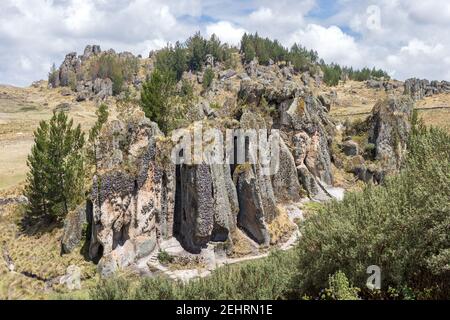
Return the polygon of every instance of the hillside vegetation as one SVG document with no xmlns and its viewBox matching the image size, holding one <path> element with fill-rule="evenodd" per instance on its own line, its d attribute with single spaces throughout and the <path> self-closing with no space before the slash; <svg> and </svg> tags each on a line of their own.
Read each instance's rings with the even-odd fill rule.
<svg viewBox="0 0 450 320">
<path fill-rule="evenodd" d="M 225 267 L 215 271 L 211 277 L 193 281 L 183 285 L 162 278 L 139 280 L 129 280 L 120 277 L 102 281 L 90 291 L 90 298 L 97 299 L 279 299 L 285 298 L 328 299 L 444 299 L 449 297 L 448 284 L 450 274 L 449 263 L 450 231 L 450 136 L 442 130 L 417 126 L 409 142 L 409 151 L 405 165 L 400 175 L 388 179 L 382 187 L 367 186 L 362 192 L 348 193 L 342 202 L 331 202 L 301 224 L 302 236 L 296 249 L 286 253 L 275 252 L 267 259 L 242 265 Z M 372 265 L 380 266 L 382 274 L 382 290 L 368 290 L 365 286 L 368 275 L 365 270 Z"/>
</svg>

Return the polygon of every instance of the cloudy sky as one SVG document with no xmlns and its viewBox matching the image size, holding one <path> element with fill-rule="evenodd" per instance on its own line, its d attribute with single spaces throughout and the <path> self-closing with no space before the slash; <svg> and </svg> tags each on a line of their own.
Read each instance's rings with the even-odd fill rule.
<svg viewBox="0 0 450 320">
<path fill-rule="evenodd" d="M 163 47 L 166 43 L 184 39 L 198 30 L 205 35 L 216 34 L 224 41 L 237 45 L 243 32 L 258 32 L 262 35 L 278 39 L 287 47 L 297 41 L 306 47 L 316 49 L 324 60 L 357 67 L 374 66 L 386 69 L 397 79 L 417 77 L 450 81 L 450 2 L 445 0 L 277 0 L 65 0 L 0 0 L 0 83 L 25 86 L 36 80 L 44 78 L 53 62 L 60 64 L 66 53 L 73 51 L 82 52 L 86 44 L 100 44 L 103 49 L 113 48 L 117 51 L 128 51 L 146 56 L 150 50 Z"/>
</svg>

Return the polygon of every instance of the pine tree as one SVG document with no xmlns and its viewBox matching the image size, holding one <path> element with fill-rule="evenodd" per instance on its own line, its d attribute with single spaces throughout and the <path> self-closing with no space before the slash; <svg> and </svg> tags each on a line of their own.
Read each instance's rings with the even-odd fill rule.
<svg viewBox="0 0 450 320">
<path fill-rule="evenodd" d="M 27 175 L 27 184 L 25 189 L 25 193 L 29 201 L 29 214 L 35 216 L 44 215 L 48 214 L 47 185 L 42 182 L 46 181 L 46 175 L 48 163 L 47 157 L 48 145 L 48 135 L 49 127 L 47 122 L 41 121 L 39 126 L 35 133 L 34 145 L 28 158 L 27 164 L 30 169 L 29 173 Z"/>
<path fill-rule="evenodd" d="M 96 147 L 97 139 L 100 133 L 103 126 L 107 121 L 109 116 L 108 107 L 106 104 L 101 104 L 96 112 L 97 120 L 96 122 L 89 132 L 89 137 L 88 141 L 89 143 L 88 154 L 88 158 L 91 165 L 96 165 L 97 152 Z"/>
<path fill-rule="evenodd" d="M 84 176 L 84 156 L 83 152 L 84 140 L 84 135 L 79 124 L 76 128 L 73 128 L 73 120 L 68 120 L 67 114 L 61 113 L 54 113 L 49 123 L 45 122 L 41 122 L 40 126 L 35 133 L 35 144 L 32 149 L 31 155 L 28 158 L 28 165 L 30 169 L 28 176 L 26 190 L 26 195 L 30 201 L 29 210 L 30 214 L 37 216 L 48 216 L 56 219 L 64 217 L 69 211 L 73 209 L 80 203 L 83 198 Z"/>
<path fill-rule="evenodd" d="M 158 124 L 160 129 L 165 133 L 169 131 L 171 127 L 170 119 L 174 117 L 171 111 L 170 101 L 174 94 L 175 90 L 175 85 L 176 83 L 172 73 L 160 71 L 156 68 L 148 80 L 143 84 L 143 88 L 141 94 L 141 105 L 147 117 Z"/>
</svg>

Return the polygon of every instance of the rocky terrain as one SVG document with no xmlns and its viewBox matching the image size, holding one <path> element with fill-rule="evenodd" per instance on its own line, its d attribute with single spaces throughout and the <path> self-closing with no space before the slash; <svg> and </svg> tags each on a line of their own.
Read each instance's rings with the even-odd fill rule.
<svg viewBox="0 0 450 320">
<path fill-rule="evenodd" d="M 94 269 L 104 278 L 121 271 L 129 271 L 148 276 L 161 273 L 173 278 L 183 280 L 206 275 L 220 265 L 265 256 L 273 248 L 287 249 L 297 240 L 298 230 L 295 221 L 302 217 L 309 203 L 342 198 L 344 191 L 356 188 L 365 183 L 381 184 L 386 176 L 399 171 L 406 151 L 406 143 L 410 134 L 413 109 L 419 109 L 426 123 L 444 126 L 449 124 L 450 87 L 448 83 L 411 79 L 403 83 L 399 81 L 371 80 L 367 82 L 345 81 L 334 87 L 325 86 L 319 75 L 295 71 L 290 64 L 259 65 L 256 60 L 246 64 L 240 62 L 231 69 L 209 58 L 205 63 L 215 71 L 215 77 L 208 90 L 202 90 L 203 73 L 186 72 L 182 78 L 192 83 L 197 98 L 188 111 L 189 123 L 183 127 L 193 134 L 195 125 L 217 128 L 224 132 L 228 129 L 279 129 L 280 149 L 279 170 L 272 176 L 263 175 L 263 164 L 258 161 L 230 164 L 174 164 L 169 160 L 175 142 L 135 106 L 129 105 L 125 111 L 116 103 L 124 97 L 115 94 L 112 80 L 94 68 L 98 59 L 119 59 L 136 67 L 123 79 L 130 92 L 138 97 L 143 81 L 153 70 L 154 58 L 143 59 L 128 53 L 102 52 L 99 46 L 87 46 L 83 54 L 69 53 L 50 81 L 36 83 L 29 88 L 0 87 L 0 187 L 3 193 L 0 199 L 0 227 L 6 231 L 0 238 L 2 246 L 0 297 L 14 298 L 28 296 L 29 292 L 18 292 L 15 288 L 25 282 L 43 295 L 62 286 L 69 290 L 77 289 L 94 278 Z M 95 111 L 99 103 L 106 103 L 110 110 L 110 117 L 96 144 L 96 171 L 89 183 L 88 201 L 69 214 L 63 225 L 53 226 L 50 234 L 20 230 L 16 225 L 22 214 L 21 207 L 26 200 L 21 197 L 21 185 L 27 172 L 26 159 L 32 144 L 32 133 L 39 121 L 48 119 L 54 110 L 64 110 L 87 130 L 95 123 Z M 20 249 L 32 242 L 48 254 L 34 257 L 34 265 L 26 262 L 33 254 Z M 187 150 L 178 150 L 179 155 L 186 154 Z M 18 236 L 19 244 L 12 244 Z M 249 149 L 257 147 L 250 142 Z M 171 261 L 168 267 L 164 257 Z"/>
</svg>

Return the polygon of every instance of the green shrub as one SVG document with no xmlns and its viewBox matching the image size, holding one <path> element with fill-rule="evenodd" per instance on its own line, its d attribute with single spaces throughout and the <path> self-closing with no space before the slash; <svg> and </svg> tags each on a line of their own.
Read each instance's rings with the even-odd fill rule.
<svg viewBox="0 0 450 320">
<path fill-rule="evenodd" d="M 172 128 L 173 116 L 171 99 L 175 93 L 175 79 L 172 73 L 156 69 L 151 75 L 149 79 L 143 84 L 141 95 L 141 105 L 145 113 L 146 117 L 155 122 L 156 122 L 163 133 L 168 133 Z"/>
<path fill-rule="evenodd" d="M 91 58 L 87 67 L 89 75 L 93 80 L 99 78 L 104 79 L 109 78 L 113 83 L 113 94 L 118 95 L 123 91 L 124 83 L 132 81 L 134 75 L 138 73 L 139 69 L 139 62 L 138 58 L 128 57 L 121 57 L 114 55 L 105 53 L 101 55 Z"/>
<path fill-rule="evenodd" d="M 212 84 L 215 77 L 215 74 L 212 68 L 207 68 L 204 73 L 203 78 L 203 83 L 202 85 L 205 90 L 210 88 Z"/>
<path fill-rule="evenodd" d="M 172 263 L 174 259 L 170 254 L 163 250 L 158 253 L 158 258 L 159 262 L 163 264 L 167 264 Z"/>
<path fill-rule="evenodd" d="M 358 294 L 360 289 L 352 286 L 346 276 L 343 272 L 338 271 L 334 275 L 330 276 L 328 282 L 329 286 L 320 294 L 320 298 L 324 300 L 359 300 Z"/>
<path fill-rule="evenodd" d="M 383 187 L 368 186 L 362 193 L 348 193 L 342 202 L 332 202 L 317 214 L 306 220 L 301 229 L 303 237 L 298 246 L 299 261 L 298 270 L 299 295 L 313 295 L 325 287 L 329 276 L 340 270 L 345 273 L 352 283 L 363 289 L 363 294 L 370 295 L 364 287 L 368 277 L 366 270 L 368 266 L 377 265 L 382 269 L 382 292 L 386 293 L 389 287 L 405 293 L 407 287 L 418 297 L 449 298 L 449 287 L 445 284 L 449 282 L 448 255 L 450 244 L 449 230 L 450 200 L 450 138 L 448 134 L 438 129 L 422 129 L 420 133 L 412 135 L 405 167 L 400 175 L 388 179 Z"/>
<path fill-rule="evenodd" d="M 96 300 L 125 300 L 129 299 L 132 293 L 131 284 L 132 284 L 129 280 L 119 276 L 114 278 L 100 280 L 97 285 L 89 290 L 89 295 L 91 299 Z"/>
<path fill-rule="evenodd" d="M 296 265 L 295 252 L 274 252 L 267 258 L 255 261 L 223 267 L 215 270 L 210 277 L 193 280 L 185 284 L 159 277 L 142 279 L 133 285 L 132 280 L 124 281 L 121 277 L 99 282 L 91 291 L 91 298 L 104 300 L 129 299 L 150 300 L 154 299 L 199 300 L 216 300 L 220 299 L 235 300 L 246 300 L 253 299 L 257 300 L 278 299 L 285 298 L 291 294 L 290 290 Z"/>
</svg>

